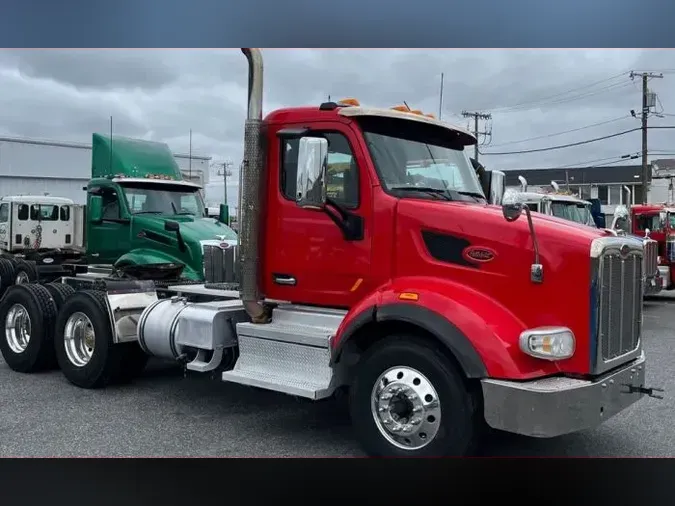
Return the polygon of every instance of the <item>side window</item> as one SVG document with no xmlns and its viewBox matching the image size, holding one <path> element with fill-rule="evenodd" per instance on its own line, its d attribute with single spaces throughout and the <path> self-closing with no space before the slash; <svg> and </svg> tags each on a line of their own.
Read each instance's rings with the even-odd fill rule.
<svg viewBox="0 0 675 506">
<path fill-rule="evenodd" d="M 114 190 L 107 188 L 101 189 L 100 195 L 102 198 L 102 218 L 112 220 L 121 218 L 120 217 L 119 200 L 117 194 Z"/>
<path fill-rule="evenodd" d="M 61 206 L 60 209 L 60 220 L 63 221 L 69 221 L 70 219 L 70 206 Z"/>
<path fill-rule="evenodd" d="M 18 207 L 18 211 L 17 215 L 19 220 L 24 221 L 28 220 L 29 216 L 29 206 L 26 204 L 20 204 Z"/>
<path fill-rule="evenodd" d="M 7 222 L 9 218 L 9 205 L 8 203 L 4 203 L 0 205 L 0 222 Z"/>
<path fill-rule="evenodd" d="M 328 141 L 327 188 L 327 196 L 347 208 L 354 209 L 359 206 L 359 173 L 357 164 L 347 138 L 343 134 L 331 132 L 323 135 Z M 295 200 L 299 138 L 286 138 L 281 141 L 281 192 L 288 200 Z"/>
</svg>

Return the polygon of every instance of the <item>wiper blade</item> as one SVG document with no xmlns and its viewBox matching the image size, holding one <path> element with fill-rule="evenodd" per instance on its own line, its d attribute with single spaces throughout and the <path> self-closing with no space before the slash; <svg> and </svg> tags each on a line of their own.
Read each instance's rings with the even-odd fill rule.
<svg viewBox="0 0 675 506">
<path fill-rule="evenodd" d="M 400 185 L 402 186 L 393 186 L 389 188 L 390 190 L 411 191 L 415 191 L 441 197 L 449 201 L 453 199 L 448 195 L 447 190 L 432 187 L 414 186 Z"/>
<path fill-rule="evenodd" d="M 457 191 L 455 192 L 461 195 L 469 196 L 481 199 L 485 199 L 487 198 L 483 195 L 477 192 L 465 191 Z"/>
<path fill-rule="evenodd" d="M 155 211 L 147 210 L 145 211 L 139 211 L 132 213 L 136 215 L 143 214 L 162 214 L 162 211 Z"/>
<path fill-rule="evenodd" d="M 191 212 L 179 212 L 174 214 L 178 215 L 195 215 L 195 213 Z"/>
</svg>

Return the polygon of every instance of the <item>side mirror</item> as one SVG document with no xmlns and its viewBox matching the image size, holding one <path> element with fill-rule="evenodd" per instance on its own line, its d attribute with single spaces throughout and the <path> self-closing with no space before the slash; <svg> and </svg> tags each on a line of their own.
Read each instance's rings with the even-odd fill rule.
<svg viewBox="0 0 675 506">
<path fill-rule="evenodd" d="M 89 197 L 89 208 L 87 212 L 89 216 L 89 220 L 94 223 L 100 223 L 102 220 L 102 209 L 103 205 L 102 196 L 93 195 Z"/>
<path fill-rule="evenodd" d="M 666 212 L 660 212 L 659 214 L 659 218 L 661 226 L 660 228 L 663 229 L 667 228 L 666 227 L 668 217 Z"/>
<path fill-rule="evenodd" d="M 502 203 L 505 191 L 505 172 L 494 170 L 485 170 L 484 175 L 485 183 L 482 184 L 484 191 L 489 203 L 493 205 L 501 205 Z"/>
<path fill-rule="evenodd" d="M 218 221 L 226 225 L 229 225 L 229 206 L 226 204 L 220 204 L 219 211 Z"/>
<path fill-rule="evenodd" d="M 304 137 L 299 140 L 298 157 L 298 166 L 296 184 L 296 202 L 299 207 L 321 209 L 325 208 L 327 189 L 326 176 L 328 152 L 328 142 L 325 138 L 309 137 Z"/>
<path fill-rule="evenodd" d="M 170 232 L 177 232 L 180 230 L 180 226 L 178 222 L 172 221 L 166 221 L 164 224 L 164 230 Z"/>
<path fill-rule="evenodd" d="M 650 232 L 651 232 L 649 228 L 646 228 L 645 231 L 645 238 L 649 238 L 650 234 Z"/>
<path fill-rule="evenodd" d="M 502 207 L 502 212 L 504 217 L 507 222 L 513 222 L 520 218 L 524 209 L 523 203 L 512 203 L 510 204 L 504 204 Z"/>
</svg>

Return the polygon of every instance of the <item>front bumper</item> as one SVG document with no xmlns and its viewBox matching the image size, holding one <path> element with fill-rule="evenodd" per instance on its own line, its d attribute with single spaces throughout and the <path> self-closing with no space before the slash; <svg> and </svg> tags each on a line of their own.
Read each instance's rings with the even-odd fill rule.
<svg viewBox="0 0 675 506">
<path fill-rule="evenodd" d="M 651 276 L 647 276 L 645 279 L 644 290 L 644 295 L 647 296 L 655 295 L 661 292 L 664 287 L 664 280 L 661 274 L 659 269 L 659 272 L 658 272 Z"/>
<path fill-rule="evenodd" d="M 628 393 L 627 385 L 644 386 L 645 374 L 645 358 L 643 352 L 640 357 L 618 369 L 591 380 L 584 380 L 565 377 L 552 377 L 524 382 L 520 382 L 492 379 L 481 380 L 484 399 L 484 417 L 489 426 L 495 429 L 538 438 L 549 438 L 596 427 L 637 401 L 645 394 L 639 393 Z"/>
</svg>

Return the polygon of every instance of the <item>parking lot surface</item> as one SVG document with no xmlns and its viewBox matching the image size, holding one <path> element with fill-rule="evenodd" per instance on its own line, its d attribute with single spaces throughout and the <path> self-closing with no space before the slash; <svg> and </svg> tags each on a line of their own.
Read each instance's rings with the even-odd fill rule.
<svg viewBox="0 0 675 506">
<path fill-rule="evenodd" d="M 142 378 L 129 385 L 96 391 L 78 389 L 68 383 L 59 371 L 30 375 L 13 373 L 0 357 L 0 456 L 350 456 L 362 456 L 352 433 L 344 401 L 334 400 L 314 403 L 278 394 L 215 381 L 198 375 L 185 379 L 181 369 L 161 363 L 151 363 Z M 549 440 L 537 440 L 501 433 L 486 441 L 481 452 L 485 456 L 675 456 L 675 376 L 675 297 L 660 297 L 645 302 L 644 345 L 648 359 L 647 386 L 665 388 L 663 401 L 645 398 L 596 429 Z"/>
</svg>

